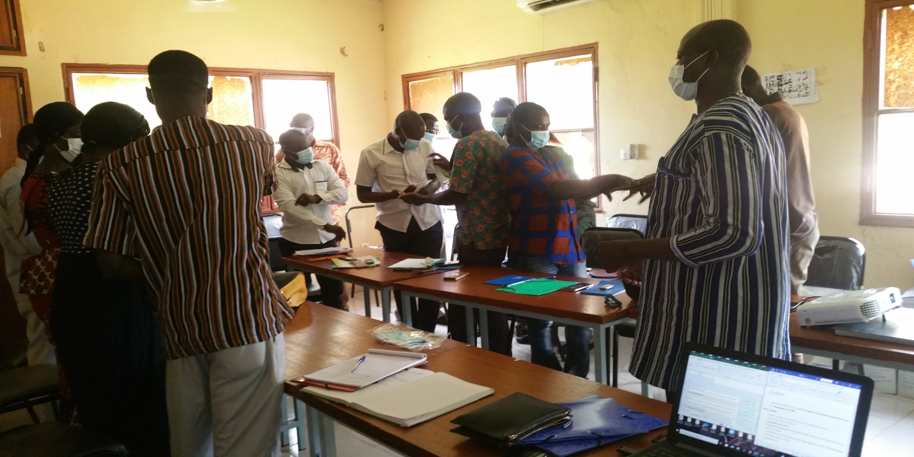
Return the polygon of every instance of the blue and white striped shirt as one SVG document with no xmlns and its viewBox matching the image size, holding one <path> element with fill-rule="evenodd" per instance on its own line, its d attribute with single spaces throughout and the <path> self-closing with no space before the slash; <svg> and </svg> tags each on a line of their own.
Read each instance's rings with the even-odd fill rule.
<svg viewBox="0 0 914 457">
<path fill-rule="evenodd" d="M 740 93 L 722 100 L 701 115 L 696 115 L 670 151 L 659 161 L 648 219 L 648 238 L 671 238 L 671 248 L 680 261 L 646 260 L 643 266 L 643 282 L 631 372 L 643 381 L 665 388 L 674 385 L 684 367 L 681 352 L 685 342 L 694 342 L 787 360 L 790 353 L 788 333 L 790 283 L 785 175 L 785 154 L 779 133 L 762 108 Z"/>
</svg>

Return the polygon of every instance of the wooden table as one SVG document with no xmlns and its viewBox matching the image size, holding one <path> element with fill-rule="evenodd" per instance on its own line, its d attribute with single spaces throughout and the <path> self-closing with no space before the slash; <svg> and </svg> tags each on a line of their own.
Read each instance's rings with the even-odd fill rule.
<svg viewBox="0 0 914 457">
<path fill-rule="evenodd" d="M 607 347 L 606 329 L 630 317 L 635 305 L 624 292 L 616 296 L 624 304 L 620 307 L 612 307 L 605 305 L 603 296 L 558 291 L 541 296 L 529 296 L 496 291 L 497 286 L 483 284 L 487 281 L 509 275 L 533 277 L 552 277 L 551 275 L 496 267 L 465 267 L 460 269 L 470 275 L 458 281 L 446 281 L 440 274 L 413 278 L 395 283 L 394 289 L 403 293 L 404 301 L 412 297 L 444 301 L 466 307 L 467 331 L 467 341 L 475 342 L 474 309 L 499 312 L 589 328 L 593 329 L 595 364 L 595 378 L 598 383 L 608 384 L 607 370 L 610 353 Z M 487 312 L 479 312 L 480 330 L 483 348 L 489 348 Z M 600 283 L 598 279 L 557 276 L 558 280 L 592 283 Z M 411 314 L 404 309 L 402 315 L 407 325 L 411 325 Z"/>
<path fill-rule="evenodd" d="M 914 347 L 880 342 L 876 341 L 835 335 L 834 331 L 829 327 L 802 327 L 799 323 L 799 318 L 795 313 L 790 316 L 790 326 L 789 333 L 792 351 L 798 353 L 808 354 L 830 358 L 834 360 L 845 360 L 857 363 L 861 363 L 908 371 L 914 371 Z"/>
<path fill-rule="evenodd" d="M 611 398 L 629 407 L 665 420 L 670 418 L 670 405 L 502 355 L 449 340 L 439 348 L 429 352 L 429 361 L 423 368 L 438 372 L 444 372 L 469 382 L 492 387 L 495 391 L 494 395 L 424 423 L 408 428 L 400 427 L 352 409 L 303 392 L 294 384 L 287 382 L 284 389 L 287 394 L 305 403 L 308 409 L 310 447 L 311 455 L 331 457 L 336 453 L 333 446 L 332 421 L 338 421 L 396 451 L 412 456 L 502 456 L 506 450 L 485 445 L 450 432 L 453 418 L 515 392 L 522 392 L 549 402 L 571 401 L 595 394 Z M 303 306 L 284 332 L 286 344 L 286 378 L 290 379 L 358 355 L 380 344 L 366 331 L 378 323 L 363 317 L 313 304 Z M 631 438 L 580 455 L 584 456 L 617 455 L 616 448 L 623 445 L 636 449 L 650 446 L 650 440 L 666 430 L 659 430 L 652 433 Z"/>
<path fill-rule="evenodd" d="M 393 284 L 397 281 L 415 278 L 417 273 L 391 270 L 387 267 L 408 258 L 417 258 L 418 256 L 364 247 L 354 248 L 351 256 L 355 257 L 371 255 L 380 258 L 380 266 L 376 267 L 354 269 L 333 269 L 333 261 L 325 260 L 312 262 L 292 256 L 281 259 L 290 269 L 323 276 L 354 284 L 364 288 L 364 303 L 366 316 L 371 316 L 370 307 L 370 295 L 369 290 L 379 290 L 381 295 L 382 316 L 383 322 L 390 322 L 390 294 L 393 290 Z M 401 306 L 408 309 L 408 306 Z"/>
</svg>

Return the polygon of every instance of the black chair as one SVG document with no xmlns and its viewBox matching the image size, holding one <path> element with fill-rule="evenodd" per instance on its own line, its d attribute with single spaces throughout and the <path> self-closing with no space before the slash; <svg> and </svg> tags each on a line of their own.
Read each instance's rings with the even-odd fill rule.
<svg viewBox="0 0 914 457">
<path fill-rule="evenodd" d="M 858 290 L 863 288 L 866 262 L 866 251 L 864 246 L 856 239 L 844 237 L 821 236 L 809 265 L 806 286 L 848 290 Z"/>
<path fill-rule="evenodd" d="M 58 370 L 56 366 L 51 364 L 40 364 L 0 371 L 0 414 L 1 414 L 26 408 L 32 420 L 37 425 L 40 421 L 33 407 L 45 403 L 50 403 L 55 406 L 54 402 L 60 398 L 58 382 Z"/>
<path fill-rule="evenodd" d="M 606 228 L 626 228 L 638 231 L 642 236 L 646 236 L 647 226 L 647 215 L 621 214 L 617 214 L 608 218 Z"/>
<path fill-rule="evenodd" d="M 601 228 L 596 227 L 586 230 L 581 238 L 582 247 L 587 258 L 587 266 L 591 268 L 601 268 L 597 261 L 598 246 L 602 241 L 625 240 L 634 240 L 643 239 L 643 233 L 633 228 Z M 636 319 L 628 319 L 616 325 L 607 329 L 607 341 L 611 341 L 607 350 L 611 355 L 611 362 L 612 386 L 618 387 L 619 368 L 618 357 L 619 350 L 618 337 L 634 338 Z M 637 300 L 637 295 L 631 297 Z"/>
</svg>

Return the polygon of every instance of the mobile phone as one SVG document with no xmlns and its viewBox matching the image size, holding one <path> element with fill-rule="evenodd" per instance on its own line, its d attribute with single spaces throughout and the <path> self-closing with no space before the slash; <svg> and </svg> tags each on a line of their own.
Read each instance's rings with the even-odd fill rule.
<svg viewBox="0 0 914 457">
<path fill-rule="evenodd" d="M 462 279 L 470 274 L 467 272 L 462 272 L 459 270 L 455 270 L 444 274 L 443 278 L 446 280 L 456 281 Z"/>
<path fill-rule="evenodd" d="M 594 284 L 578 282 L 580 283 L 573 284 L 560 289 L 561 291 L 578 292 L 584 290 L 593 285 Z"/>
</svg>

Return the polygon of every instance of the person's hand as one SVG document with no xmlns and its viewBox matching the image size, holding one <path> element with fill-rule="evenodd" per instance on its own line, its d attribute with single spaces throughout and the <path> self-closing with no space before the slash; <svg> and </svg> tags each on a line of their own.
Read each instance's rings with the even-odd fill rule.
<svg viewBox="0 0 914 457">
<path fill-rule="evenodd" d="M 626 201 L 635 195 L 640 193 L 641 197 L 638 204 L 640 204 L 650 198 L 654 190 L 656 174 L 650 174 L 638 180 L 633 180 L 631 187 L 627 189 L 631 193 L 622 200 Z"/>
<path fill-rule="evenodd" d="M 445 170 L 451 170 L 451 164 L 449 160 L 440 154 L 434 152 L 430 157 L 434 166 L 441 168 Z"/>
<path fill-rule="evenodd" d="M 598 262 L 599 266 L 609 272 L 616 271 L 624 267 L 640 261 L 631 255 L 631 247 L 634 241 L 628 240 L 614 240 L 612 241 L 603 241 L 598 246 Z"/>
<path fill-rule="evenodd" d="M 414 205 L 419 205 L 427 203 L 426 196 L 415 192 L 411 193 L 404 193 L 400 195 L 400 199 L 409 204 Z"/>
<path fill-rule="evenodd" d="M 321 196 L 313 195 L 303 194 L 296 200 L 296 204 L 302 206 L 307 206 L 310 204 L 317 204 L 322 202 Z"/>
<path fill-rule="evenodd" d="M 620 175 L 611 175 L 614 179 L 612 180 L 612 184 L 603 191 L 603 194 L 606 195 L 609 201 L 612 201 L 612 193 L 619 191 L 628 190 L 632 187 L 634 180 L 626 176 Z"/>
<path fill-rule="evenodd" d="M 327 223 L 323 228 L 326 231 L 334 235 L 335 235 L 335 240 L 337 243 L 342 240 L 346 238 L 346 234 L 345 230 L 341 227 L 337 225 Z"/>
<path fill-rule="evenodd" d="M 417 191 L 417 186 L 415 185 L 410 185 L 400 193 L 400 195 L 405 194 L 409 194 Z"/>
<path fill-rule="evenodd" d="M 640 262 L 635 264 L 620 268 L 617 272 L 617 278 L 624 283 L 637 286 L 641 286 L 642 274 L 642 267 Z"/>
</svg>

